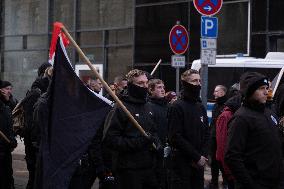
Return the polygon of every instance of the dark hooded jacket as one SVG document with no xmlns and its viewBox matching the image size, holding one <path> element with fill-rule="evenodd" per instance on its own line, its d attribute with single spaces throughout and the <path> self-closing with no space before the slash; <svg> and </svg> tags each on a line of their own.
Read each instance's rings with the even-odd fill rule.
<svg viewBox="0 0 284 189">
<path fill-rule="evenodd" d="M 222 112 L 218 117 L 216 121 L 216 139 L 217 145 L 216 154 L 216 158 L 219 162 L 220 161 L 226 176 L 228 180 L 232 180 L 233 178 L 231 172 L 227 166 L 224 161 L 225 150 L 227 142 L 228 128 L 228 124 L 231 119 L 233 115 L 241 105 L 241 100 L 242 98 L 240 94 L 237 94 L 229 99 L 225 102 L 225 106 Z"/>
<path fill-rule="evenodd" d="M 168 131 L 167 126 L 168 121 L 167 116 L 168 104 L 166 99 L 164 98 L 159 98 L 161 99 L 155 98 L 151 98 L 150 96 L 149 101 L 149 102 L 152 106 L 153 112 L 154 110 L 155 119 L 155 123 L 157 126 L 157 133 L 162 144 L 164 146 L 166 142 L 167 136 Z"/>
<path fill-rule="evenodd" d="M 1 99 L 0 100 L 0 131 L 11 141 L 15 143 L 16 143 L 15 137 L 12 128 L 12 117 L 10 108 L 3 103 Z M 10 146 L 7 141 L 5 141 L 0 135 L 0 151 L 7 151 L 7 149 L 10 153 Z"/>
<path fill-rule="evenodd" d="M 200 160 L 201 156 L 208 156 L 209 129 L 208 124 L 207 113 L 204 107 L 200 102 L 199 94 L 192 94 L 190 90 L 184 89 L 181 98 L 174 102 L 169 108 L 168 114 L 169 124 L 169 138 L 170 144 L 175 152 L 186 164 L 191 165 L 193 161 L 195 164 Z"/>
<path fill-rule="evenodd" d="M 236 179 L 237 186 L 242 189 L 277 188 L 283 175 L 282 174 L 282 158 L 281 143 L 278 126 L 278 119 L 275 114 L 265 107 L 265 104 L 263 104 L 250 98 L 257 89 L 261 86 L 266 85 L 268 86 L 268 82 L 265 76 L 255 72 L 248 73 L 245 73 L 241 78 L 241 90 L 244 98 L 242 106 L 235 113 L 229 123 L 229 130 L 227 148 L 225 155 L 225 161 Z"/>
<path fill-rule="evenodd" d="M 110 125 L 108 130 L 104 141 L 106 145 L 112 149 L 116 152 L 115 162 L 113 162 L 116 170 L 129 169 L 145 169 L 154 167 L 155 154 L 152 149 L 152 142 L 142 135 L 140 131 L 135 127 L 121 108 L 115 108 L 114 113 L 110 121 Z M 137 98 L 129 94 L 130 93 L 126 91 L 121 97 L 122 102 L 140 125 L 145 131 L 151 133 L 151 135 L 156 136 L 156 126 L 154 123 L 154 115 L 150 104 L 146 102 L 146 99 Z"/>
<path fill-rule="evenodd" d="M 42 94 L 46 92 L 49 85 L 49 78 L 45 77 L 43 78 L 37 78 L 33 83 L 30 91 L 28 91 L 26 96 L 23 100 L 22 102 L 24 110 L 25 125 L 25 129 L 23 134 L 25 143 L 27 145 L 32 145 L 32 142 L 36 142 L 37 140 L 37 135 L 39 135 L 40 134 L 35 131 L 37 130 L 35 124 L 34 126 L 33 118 L 34 106 L 37 101 L 41 95 Z"/>
<path fill-rule="evenodd" d="M 222 112 L 225 106 L 224 103 L 226 102 L 227 98 L 226 94 L 225 96 L 217 98 L 212 110 L 212 120 L 210 125 L 211 133 L 211 137 L 210 142 L 211 142 L 210 146 L 211 156 L 215 155 L 217 146 L 216 141 L 216 122 L 218 117 Z"/>
</svg>

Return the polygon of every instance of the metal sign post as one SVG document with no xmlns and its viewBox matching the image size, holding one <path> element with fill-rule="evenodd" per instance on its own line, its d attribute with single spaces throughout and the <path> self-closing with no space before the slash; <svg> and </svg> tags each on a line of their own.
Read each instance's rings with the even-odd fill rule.
<svg viewBox="0 0 284 189">
<path fill-rule="evenodd" d="M 207 107 L 207 99 L 208 93 L 207 95 L 208 91 L 207 93 L 208 85 L 208 64 L 203 64 L 201 61 L 201 80 L 202 84 L 201 89 L 201 95 L 202 103 L 204 107 Z"/>
<path fill-rule="evenodd" d="M 180 71 L 180 68 L 177 67 L 176 70 L 176 94 L 179 94 L 180 89 L 179 88 L 179 77 L 180 73 L 179 75 Z"/>
<path fill-rule="evenodd" d="M 216 58 L 217 40 L 216 40 L 218 32 L 218 19 L 214 17 L 201 17 L 201 53 L 200 53 L 202 69 L 201 70 L 201 77 L 202 83 L 201 94 L 202 102 L 205 107 L 207 107 L 208 85 L 208 65 L 212 65 L 216 64 Z"/>
</svg>

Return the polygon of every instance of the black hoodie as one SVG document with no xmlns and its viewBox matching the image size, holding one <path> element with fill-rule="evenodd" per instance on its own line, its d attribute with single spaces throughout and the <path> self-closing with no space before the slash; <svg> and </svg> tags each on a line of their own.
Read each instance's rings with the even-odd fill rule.
<svg viewBox="0 0 284 189">
<path fill-rule="evenodd" d="M 113 116 L 110 121 L 110 125 L 104 140 L 106 145 L 110 148 L 117 152 L 117 155 L 114 163 L 115 169 L 146 169 L 154 167 L 154 159 L 155 157 L 152 148 L 152 142 L 142 135 L 140 131 L 135 127 L 121 108 L 115 108 Z M 136 98 L 126 90 L 124 94 L 120 97 L 126 107 L 133 116 L 144 130 L 154 136 L 157 136 L 156 131 L 156 126 L 154 122 L 154 114 L 149 103 L 147 103 L 146 98 Z"/>
<path fill-rule="evenodd" d="M 251 102 L 247 101 L 236 111 L 229 124 L 227 150 L 225 154 L 225 161 L 236 179 L 238 185 L 243 189 L 276 188 L 280 180 L 282 167 L 281 140 L 280 142 L 279 131 L 277 125 L 277 117 L 268 109 Z"/>
<path fill-rule="evenodd" d="M 200 160 L 201 156 L 207 156 L 208 154 L 209 131 L 207 113 L 205 109 L 199 100 L 199 96 L 198 89 L 200 89 L 200 86 L 194 86 L 183 82 L 184 86 L 184 90 L 182 94 L 181 98 L 176 101 L 170 106 L 168 111 L 169 129 L 169 138 L 170 144 L 180 156 L 179 155 L 180 159 L 175 163 L 184 163 L 190 166 L 192 162 L 196 163 Z"/>
</svg>

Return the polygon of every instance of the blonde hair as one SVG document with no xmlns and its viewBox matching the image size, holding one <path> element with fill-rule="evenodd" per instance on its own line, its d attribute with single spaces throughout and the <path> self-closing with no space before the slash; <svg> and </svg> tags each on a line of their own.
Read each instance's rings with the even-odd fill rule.
<svg viewBox="0 0 284 189">
<path fill-rule="evenodd" d="M 133 78 L 134 78 L 138 77 L 142 75 L 146 75 L 146 72 L 138 69 L 134 69 L 130 71 L 126 74 L 126 78 L 129 83 L 132 83 L 133 82 Z"/>
<path fill-rule="evenodd" d="M 186 70 L 186 71 L 182 73 L 181 78 L 181 80 L 185 80 L 183 81 L 187 80 L 188 77 L 193 74 L 198 74 L 200 73 L 196 70 L 192 69 L 190 69 Z"/>
</svg>

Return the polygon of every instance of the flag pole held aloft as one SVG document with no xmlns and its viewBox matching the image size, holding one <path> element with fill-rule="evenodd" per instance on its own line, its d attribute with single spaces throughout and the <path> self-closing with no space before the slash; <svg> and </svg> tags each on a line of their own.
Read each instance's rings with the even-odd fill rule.
<svg viewBox="0 0 284 189">
<path fill-rule="evenodd" d="M 99 79 L 102 83 L 102 84 L 107 91 L 112 97 L 118 105 L 118 106 L 122 108 L 122 109 L 127 115 L 136 128 L 145 136 L 148 137 L 148 136 L 145 131 L 139 124 L 131 114 L 121 101 L 110 88 L 108 85 L 93 66 L 92 64 L 74 40 L 67 30 L 63 24 L 61 28 L 62 29 L 66 36 L 74 46 L 80 56 L 83 60 L 89 67 L 95 75 L 95 77 Z"/>
<path fill-rule="evenodd" d="M 153 75 L 160 64 L 162 60 L 160 59 L 152 71 L 150 75 Z"/>
</svg>

